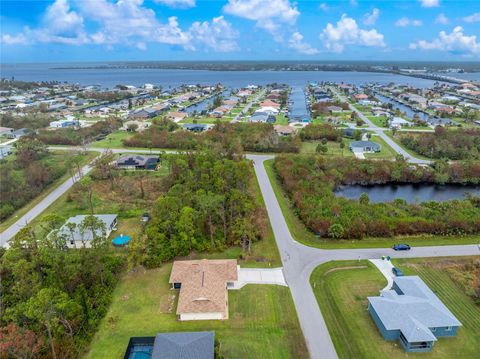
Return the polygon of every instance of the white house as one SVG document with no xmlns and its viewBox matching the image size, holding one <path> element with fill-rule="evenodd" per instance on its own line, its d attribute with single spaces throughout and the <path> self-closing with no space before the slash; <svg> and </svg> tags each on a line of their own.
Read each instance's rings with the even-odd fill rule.
<svg viewBox="0 0 480 359">
<path fill-rule="evenodd" d="M 413 123 L 400 117 L 394 117 L 388 121 L 389 123 L 390 128 L 401 129 L 399 128 L 405 127 L 409 127 L 413 126 Z"/>
<path fill-rule="evenodd" d="M 91 242 L 94 237 L 94 233 L 90 230 L 82 230 L 81 225 L 84 220 L 87 216 L 85 215 L 77 215 L 73 217 L 70 217 L 58 231 L 58 235 L 65 239 L 67 247 L 72 248 L 80 248 L 84 247 L 89 248 L 91 247 Z M 105 233 L 98 229 L 95 233 L 96 236 L 100 236 L 104 235 L 107 239 L 112 231 L 116 230 L 117 220 L 117 214 L 102 214 L 94 216 L 105 224 Z M 73 224 L 72 229 L 69 228 L 69 224 Z"/>
</svg>

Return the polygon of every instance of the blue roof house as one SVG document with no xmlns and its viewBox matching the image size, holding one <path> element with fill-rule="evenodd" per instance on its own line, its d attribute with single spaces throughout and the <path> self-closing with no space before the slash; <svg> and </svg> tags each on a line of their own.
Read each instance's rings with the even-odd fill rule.
<svg viewBox="0 0 480 359">
<path fill-rule="evenodd" d="M 458 328 L 462 325 L 449 310 L 418 276 L 406 276 L 402 277 L 395 277 L 391 290 L 382 290 L 379 297 L 368 297 L 368 310 L 371 316 L 385 340 L 398 340 L 406 352 L 427 352 L 432 350 L 434 342 L 440 337 L 452 337 L 456 335 Z"/>
</svg>

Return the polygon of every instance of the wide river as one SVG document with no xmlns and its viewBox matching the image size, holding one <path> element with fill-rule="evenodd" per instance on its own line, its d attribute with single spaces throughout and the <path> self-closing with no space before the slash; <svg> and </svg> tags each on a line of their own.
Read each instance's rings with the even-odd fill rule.
<svg viewBox="0 0 480 359">
<path fill-rule="evenodd" d="M 420 88 L 431 87 L 435 81 L 405 76 L 383 73 L 364 72 L 320 71 L 217 71 L 195 70 L 145 69 L 100 69 L 96 68 L 84 69 L 55 69 L 64 66 L 93 66 L 102 64 L 43 64 L 1 64 L 1 78 L 14 78 L 18 80 L 29 81 L 55 81 L 75 83 L 83 85 L 98 85 L 111 88 L 118 84 L 139 86 L 148 83 L 160 86 L 166 89 L 185 84 L 200 84 L 209 85 L 221 83 L 230 88 L 238 88 L 251 84 L 285 83 L 293 87 L 298 86 L 303 87 L 310 82 L 315 81 L 319 82 L 323 81 L 342 82 L 358 85 L 374 82 L 384 84 L 391 82 L 399 84 L 408 84 Z"/>
</svg>

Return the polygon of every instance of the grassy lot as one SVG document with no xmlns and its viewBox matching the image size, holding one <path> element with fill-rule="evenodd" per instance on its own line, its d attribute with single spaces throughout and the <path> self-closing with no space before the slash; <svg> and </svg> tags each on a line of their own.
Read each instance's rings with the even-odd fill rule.
<svg viewBox="0 0 480 359">
<path fill-rule="evenodd" d="M 347 148 L 351 140 L 344 140 L 345 146 L 342 154 L 342 150 L 340 147 L 340 143 L 333 141 L 328 141 L 326 145 L 328 149 L 326 153 L 321 155 L 332 156 L 339 156 L 352 157 L 353 153 Z M 301 143 L 300 153 L 304 154 L 307 153 L 316 153 L 316 149 L 318 145 L 322 141 L 306 141 Z"/>
<path fill-rule="evenodd" d="M 406 242 L 413 246 L 453 245 L 454 244 L 471 244 L 480 243 L 480 236 L 478 235 L 457 237 L 459 236 L 415 236 L 396 238 L 365 238 L 361 240 L 334 240 L 326 238 L 319 238 L 313 232 L 309 231 L 295 213 L 295 209 L 290 200 L 283 190 L 275 172 L 273 166 L 273 160 L 265 161 L 265 167 L 274 191 L 292 236 L 299 242 L 314 247 L 327 249 L 340 248 L 391 248 L 395 243 Z"/>
<path fill-rule="evenodd" d="M 43 191 L 37 196 L 31 200 L 25 205 L 17 210 L 10 216 L 2 221 L 0 224 L 0 232 L 2 232 L 17 221 L 21 217 L 43 200 L 44 198 L 56 188 L 70 177 L 70 174 L 67 172 L 61 177 L 43 189 Z M 50 151 L 53 161 L 64 161 L 67 157 L 67 155 L 71 155 L 71 152 L 59 151 Z M 81 164 L 82 166 L 93 160 L 98 154 L 94 152 L 87 152 L 87 154 L 83 156 Z"/>
<path fill-rule="evenodd" d="M 397 153 L 379 136 L 377 135 L 372 135 L 371 140 L 381 145 L 381 151 L 377 153 L 366 153 L 364 154 L 367 159 L 393 159 L 395 158 Z"/>
<path fill-rule="evenodd" d="M 249 285 L 237 291 L 229 291 L 229 319 L 225 321 L 200 321 L 178 322 L 175 315 L 177 298 L 177 292 L 171 290 L 168 281 L 172 264 L 167 264 L 160 268 L 149 270 L 140 269 L 126 274 L 114 292 L 112 304 L 92 342 L 86 358 L 121 358 L 126 348 L 129 338 L 133 336 L 153 336 L 158 332 L 214 330 L 221 346 L 221 354 L 226 358 L 307 358 L 308 354 L 290 293 L 287 287 L 261 285 Z"/>
<path fill-rule="evenodd" d="M 377 126 L 380 127 L 387 127 L 387 120 L 386 116 L 375 116 L 369 115 L 371 116 L 366 116 L 369 120 Z"/>
<path fill-rule="evenodd" d="M 430 353 L 405 353 L 398 343 L 384 340 L 366 309 L 368 296 L 375 296 L 386 285 L 386 280 L 374 266 L 367 261 L 353 261 L 331 262 L 318 267 L 312 274 L 311 281 L 316 297 L 325 319 L 338 354 L 340 358 L 391 358 L 391 359 L 416 357 L 441 359 L 446 358 L 475 358 L 480 347 L 480 308 L 456 286 L 447 274 L 435 268 L 435 263 L 444 259 L 408 259 L 395 261 L 408 275 L 419 275 L 463 324 L 455 338 L 440 338 Z M 454 259 L 461 261 L 470 259 Z"/>
<path fill-rule="evenodd" d="M 91 143 L 91 147 L 100 148 L 126 148 L 123 144 L 123 140 L 128 138 L 132 136 L 132 133 L 125 131 L 117 131 L 108 135 L 105 139 Z"/>
<path fill-rule="evenodd" d="M 393 135 L 392 131 L 385 131 L 384 133 L 387 135 L 395 142 L 400 146 L 408 153 L 412 156 L 416 157 L 416 158 L 429 160 L 432 159 L 422 155 L 421 155 L 416 152 L 409 149 L 404 146 L 403 145 L 397 137 Z"/>
</svg>

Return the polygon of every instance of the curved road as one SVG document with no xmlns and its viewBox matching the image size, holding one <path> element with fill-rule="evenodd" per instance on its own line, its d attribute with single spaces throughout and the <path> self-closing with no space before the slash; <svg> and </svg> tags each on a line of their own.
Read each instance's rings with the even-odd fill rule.
<svg viewBox="0 0 480 359">
<path fill-rule="evenodd" d="M 348 102 L 347 98 L 343 94 L 339 93 L 335 88 L 330 87 L 331 91 L 342 101 L 348 104 L 349 108 L 357 114 L 369 127 L 368 129 L 374 132 L 380 137 L 396 152 L 404 157 L 408 162 L 416 164 L 428 165 L 433 162 L 430 160 L 426 160 L 415 157 L 410 154 L 406 151 L 387 135 L 384 133 L 385 129 L 377 126 L 362 113 L 354 106 Z M 427 132 L 432 132 L 430 131 L 424 131 Z"/>
<path fill-rule="evenodd" d="M 390 255 L 398 258 L 407 257 L 428 257 L 480 255 L 480 246 L 472 245 L 415 247 L 405 252 L 395 252 L 389 248 L 324 250 L 310 247 L 295 241 L 290 232 L 270 182 L 264 166 L 264 161 L 274 157 L 267 155 L 247 155 L 246 157 L 253 161 L 255 171 L 273 230 L 282 261 L 286 280 L 290 288 L 301 326 L 311 358 L 316 359 L 334 359 L 338 358 L 323 317 L 321 313 L 309 282 L 312 271 L 319 265 L 334 260 L 347 260 L 379 258 L 383 255 Z M 0 245 L 8 247 L 8 242 L 25 224 L 31 221 L 72 186 L 78 178 L 71 178 L 59 186 L 26 214 L 0 235 Z M 112 149 L 113 153 L 159 153 L 164 151 Z M 73 147 L 55 147 L 55 149 L 74 150 L 79 150 Z M 106 150 L 102 148 L 88 148 L 94 151 L 102 152 Z M 83 168 L 84 175 L 92 168 L 88 165 Z"/>
</svg>

